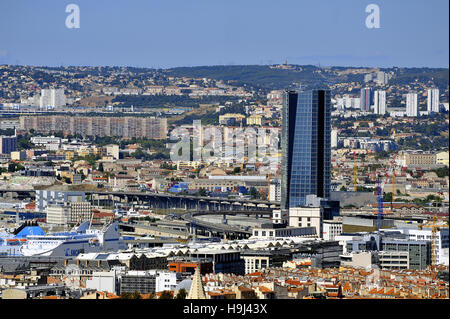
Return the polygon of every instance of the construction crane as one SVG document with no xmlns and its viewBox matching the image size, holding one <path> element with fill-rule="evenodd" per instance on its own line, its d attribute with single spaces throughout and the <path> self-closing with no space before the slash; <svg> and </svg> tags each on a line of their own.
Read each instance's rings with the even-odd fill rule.
<svg viewBox="0 0 450 319">
<path fill-rule="evenodd" d="M 437 233 L 442 225 L 438 224 L 437 221 L 437 217 L 433 215 L 433 221 L 431 222 L 427 222 L 427 223 L 423 225 L 419 225 L 419 229 L 422 229 L 423 227 L 427 227 L 432 229 L 431 244 L 431 250 L 432 254 L 431 255 L 431 261 L 432 267 L 436 266 L 437 264 L 437 246 L 436 248 Z"/>
<path fill-rule="evenodd" d="M 391 159 L 390 174 L 392 177 L 391 182 L 392 180 L 392 188 L 391 205 L 391 210 L 393 213 L 393 205 L 395 193 L 395 170 L 397 153 L 395 153 L 392 160 Z"/>
<path fill-rule="evenodd" d="M 395 154 L 390 167 L 389 172 L 386 172 L 386 169 L 384 169 L 382 174 L 380 175 L 384 175 L 386 179 L 382 182 L 380 184 L 380 177 L 378 174 L 377 181 L 377 201 L 378 205 L 377 222 L 377 228 L 378 232 L 379 232 L 382 226 L 381 227 L 381 223 L 383 212 L 384 204 L 383 199 L 384 187 L 386 183 L 386 182 L 389 178 L 389 176 L 392 176 L 392 187 L 391 208 L 391 212 L 393 212 L 393 201 L 395 174 L 394 169 L 396 154 Z"/>
</svg>

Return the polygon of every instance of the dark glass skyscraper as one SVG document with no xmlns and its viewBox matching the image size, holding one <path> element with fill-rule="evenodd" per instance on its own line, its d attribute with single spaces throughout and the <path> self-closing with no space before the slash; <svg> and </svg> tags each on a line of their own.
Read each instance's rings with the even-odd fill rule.
<svg viewBox="0 0 450 319">
<path fill-rule="evenodd" d="M 331 143 L 331 128 L 330 115 L 331 111 L 329 90 L 312 90 L 304 92 L 287 91 L 284 93 L 283 106 L 282 149 L 282 174 L 281 197 L 281 209 L 306 205 L 306 195 L 314 194 L 322 198 L 330 197 Z"/>
</svg>

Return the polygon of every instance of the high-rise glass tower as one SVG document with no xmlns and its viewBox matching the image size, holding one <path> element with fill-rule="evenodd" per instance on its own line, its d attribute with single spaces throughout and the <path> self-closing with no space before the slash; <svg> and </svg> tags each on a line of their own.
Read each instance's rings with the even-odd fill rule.
<svg viewBox="0 0 450 319">
<path fill-rule="evenodd" d="M 284 95 L 283 104 L 282 151 L 282 174 L 281 197 L 281 208 L 286 209 L 305 205 L 307 195 L 314 194 L 322 198 L 330 197 L 331 161 L 331 124 L 330 119 L 331 113 L 330 94 L 329 90 L 312 90 L 304 92 L 286 91 Z"/>
</svg>

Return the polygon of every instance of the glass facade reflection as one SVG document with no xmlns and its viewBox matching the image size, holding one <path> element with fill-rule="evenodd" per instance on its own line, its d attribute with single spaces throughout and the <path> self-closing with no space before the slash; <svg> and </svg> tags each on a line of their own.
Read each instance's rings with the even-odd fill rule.
<svg viewBox="0 0 450 319">
<path fill-rule="evenodd" d="M 282 151 L 282 174 L 281 197 L 281 209 L 306 205 L 306 195 L 314 194 L 322 198 L 328 198 L 330 194 L 331 147 L 330 96 L 329 90 L 312 90 L 303 92 L 286 91 L 284 95 L 283 106 Z"/>
</svg>

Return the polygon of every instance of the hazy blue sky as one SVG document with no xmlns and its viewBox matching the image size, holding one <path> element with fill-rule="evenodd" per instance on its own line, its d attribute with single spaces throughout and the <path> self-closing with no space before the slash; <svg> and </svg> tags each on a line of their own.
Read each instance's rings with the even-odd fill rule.
<svg viewBox="0 0 450 319">
<path fill-rule="evenodd" d="M 289 63 L 352 66 L 364 66 L 449 67 L 449 0 L 204 0 L 68 0 L 0 0 L 0 64 L 54 65 L 109 65 L 157 67 L 234 64 L 263 64 L 282 63 L 286 58 Z M 381 26 L 378 30 L 365 28 L 366 6 L 372 3 L 379 5 L 381 13 Z M 80 29 L 68 29 L 65 24 L 68 14 L 64 11 L 69 3 L 77 4 L 80 9 Z"/>
</svg>

